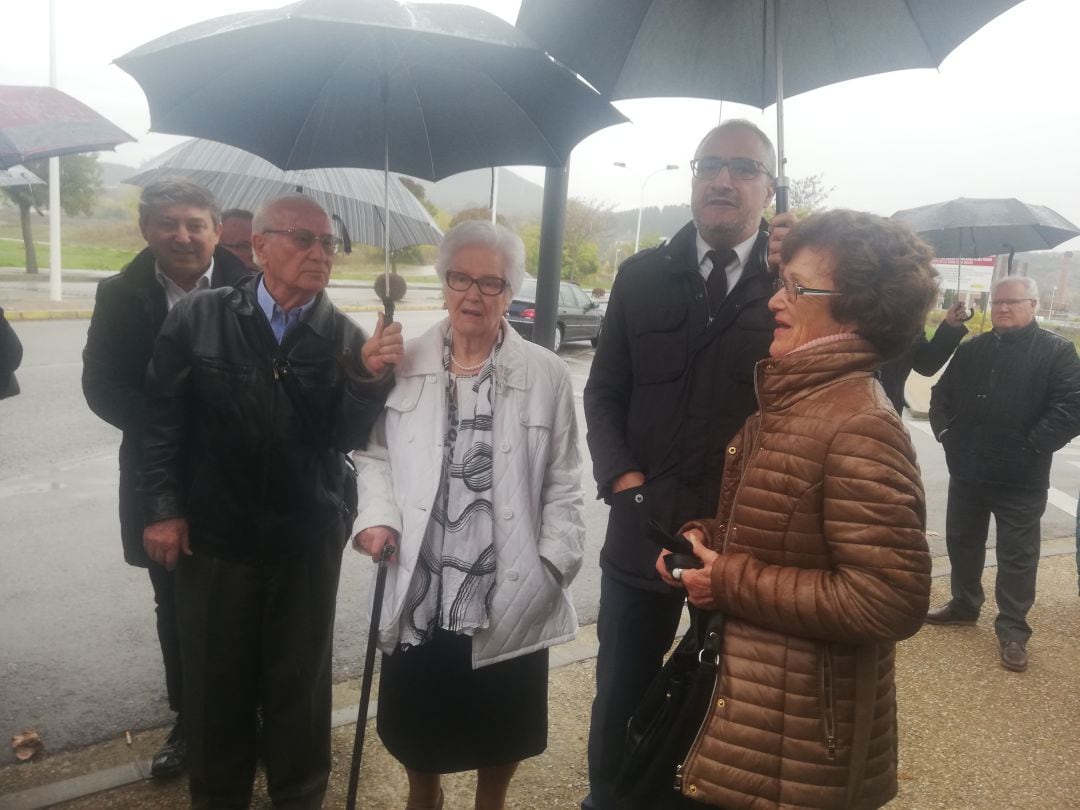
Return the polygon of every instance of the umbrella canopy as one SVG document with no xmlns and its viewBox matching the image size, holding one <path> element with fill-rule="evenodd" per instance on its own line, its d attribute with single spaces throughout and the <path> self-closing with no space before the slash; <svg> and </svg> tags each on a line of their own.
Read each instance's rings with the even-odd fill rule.
<svg viewBox="0 0 1080 810">
<path fill-rule="evenodd" d="M 908 68 L 935 67 L 968 36 L 1021 0 L 982 0 L 978 3 L 936 0 L 725 0 L 522 0 L 517 25 L 556 58 L 585 77 L 608 98 L 677 97 L 716 98 L 763 108 L 777 102 L 775 19 L 779 18 L 784 94 L 790 96 L 852 78 Z"/>
<path fill-rule="evenodd" d="M 17 165 L 4 170 L 0 169 L 0 187 L 4 187 L 38 185 L 43 185 L 44 181 L 36 175 L 21 165 Z"/>
<path fill-rule="evenodd" d="M 932 246 L 938 256 L 959 258 L 988 256 L 1009 253 L 1048 249 L 1080 235 L 1080 229 L 1055 211 L 1044 206 L 1026 204 L 1014 198 L 959 198 L 950 201 L 898 211 L 892 215 L 893 219 L 905 222 Z"/>
<path fill-rule="evenodd" d="M 87 106 L 70 96 L 52 87 L 0 85 L 0 169 L 6 169 L 28 161 L 67 154 L 111 150 L 118 144 L 133 141 L 132 137 Z"/>
<path fill-rule="evenodd" d="M 182 176 L 201 184 L 214 194 L 222 208 L 244 208 L 253 210 L 270 197 L 299 190 L 318 202 L 331 214 L 340 217 L 353 241 L 380 247 L 384 245 L 382 172 L 364 169 L 319 169 L 283 171 L 261 158 L 231 146 L 200 139 L 191 139 L 169 150 L 147 164 L 140 173 L 124 181 L 137 186 L 144 186 L 169 176 Z M 420 244 L 437 244 L 443 235 L 422 204 L 395 176 L 389 184 L 390 250 Z"/>
<path fill-rule="evenodd" d="M 586 78 L 608 98 L 689 97 L 720 99 L 763 107 L 777 103 L 777 211 L 787 211 L 783 110 L 783 98 L 847 79 L 906 68 L 935 67 L 965 38 L 1021 0 L 981 0 L 977 3 L 952 0 L 632 0 L 522 0 L 517 25 L 556 58 Z"/>
<path fill-rule="evenodd" d="M 190 26 L 141 46 L 115 62 L 137 80 L 147 94 L 153 131 L 191 135 L 237 146 L 285 169 L 336 167 L 382 168 L 434 181 L 468 169 L 510 164 L 563 165 L 573 147 L 589 133 L 626 120 L 572 72 L 556 64 L 511 25 L 479 9 L 454 5 L 401 4 L 392 0 L 307 0 L 280 9 L 233 15 Z"/>
</svg>

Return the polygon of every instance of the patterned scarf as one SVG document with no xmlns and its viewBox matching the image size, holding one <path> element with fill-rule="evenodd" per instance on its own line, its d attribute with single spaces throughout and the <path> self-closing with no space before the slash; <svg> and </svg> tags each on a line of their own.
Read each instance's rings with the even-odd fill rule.
<svg viewBox="0 0 1080 810">
<path fill-rule="evenodd" d="M 495 584 L 496 559 L 494 542 L 492 429 L 495 394 L 495 363 L 503 341 L 501 331 L 491 354 L 475 377 L 459 377 L 449 373 L 452 329 L 444 340 L 443 367 L 447 374 L 447 422 L 439 490 L 424 538 L 415 573 L 406 601 L 407 626 L 401 643 L 402 648 L 426 642 L 438 628 L 470 636 L 489 625 L 490 598 Z"/>
</svg>

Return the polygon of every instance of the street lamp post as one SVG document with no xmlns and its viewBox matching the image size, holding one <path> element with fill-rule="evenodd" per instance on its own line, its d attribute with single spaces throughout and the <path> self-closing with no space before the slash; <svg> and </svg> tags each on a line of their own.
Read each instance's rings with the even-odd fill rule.
<svg viewBox="0 0 1080 810">
<path fill-rule="evenodd" d="M 639 203 L 634 251 L 635 255 L 639 249 L 641 225 L 646 185 L 649 179 L 661 172 L 679 169 L 678 164 L 669 164 L 662 168 L 658 169 L 643 177 L 636 170 L 632 169 L 624 162 L 619 161 L 612 164 L 634 174 L 640 180 L 640 188 Z"/>
<path fill-rule="evenodd" d="M 1052 294 L 1049 311 L 1047 318 L 1048 322 L 1052 321 L 1057 289 L 1056 286 L 1052 288 Z"/>
</svg>

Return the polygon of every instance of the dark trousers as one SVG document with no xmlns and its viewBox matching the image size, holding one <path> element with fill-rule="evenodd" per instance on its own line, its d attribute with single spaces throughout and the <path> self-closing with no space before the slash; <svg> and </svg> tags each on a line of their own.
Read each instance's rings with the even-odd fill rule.
<svg viewBox="0 0 1080 810">
<path fill-rule="evenodd" d="M 162 653 L 165 672 L 168 699 L 170 708 L 179 714 L 182 709 L 182 670 L 175 601 L 175 574 L 152 562 L 147 570 L 153 589 L 156 608 L 156 622 L 158 638 Z"/>
<path fill-rule="evenodd" d="M 204 555 L 182 556 L 177 568 L 176 589 L 184 673 L 184 698 L 190 792 L 194 808 L 246 808 L 250 802 L 256 763 L 256 706 L 263 705 L 263 752 L 269 796 L 276 808 L 320 808 L 330 772 L 331 659 L 335 605 L 344 535 L 313 540 L 305 552 L 279 560 L 250 564 L 232 562 Z"/>
<path fill-rule="evenodd" d="M 1037 570 L 1040 552 L 1040 523 L 1047 501 L 1047 491 L 966 482 L 951 479 L 949 489 L 946 529 L 946 543 L 951 566 L 952 606 L 960 615 L 977 618 L 985 598 L 981 582 L 986 552 L 986 544 L 990 515 L 995 516 L 997 531 L 996 555 L 997 567 L 995 594 L 998 610 L 995 626 L 996 633 L 1001 642 L 1014 641 L 1026 643 L 1032 632 L 1025 618 L 1035 599 Z"/>
<path fill-rule="evenodd" d="M 614 783 L 620 767 L 626 739 L 627 724 L 647 688 L 661 669 L 664 657 L 672 645 L 684 602 L 683 591 L 664 593 L 634 588 L 611 577 L 604 571 L 601 578 L 601 598 L 597 623 L 599 647 L 596 663 L 596 694 L 592 708 L 588 747 L 590 794 L 582 804 L 583 810 L 612 810 L 614 806 Z"/>
</svg>

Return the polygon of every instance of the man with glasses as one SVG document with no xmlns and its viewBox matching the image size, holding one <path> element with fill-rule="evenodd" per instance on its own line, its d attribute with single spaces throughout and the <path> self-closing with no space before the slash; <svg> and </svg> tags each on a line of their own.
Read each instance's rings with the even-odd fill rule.
<svg viewBox="0 0 1080 810">
<path fill-rule="evenodd" d="M 152 561 L 176 572 L 176 600 L 184 675 L 189 782 L 193 806 L 246 807 L 250 801 L 256 760 L 256 706 L 261 703 L 264 717 L 263 751 L 269 795 L 274 806 L 321 807 L 330 768 L 331 655 L 335 601 L 342 551 L 354 519 L 356 486 L 345 453 L 362 446 L 393 382 L 391 367 L 403 357 L 400 324 L 378 325 L 371 339 L 330 303 L 325 291 L 340 243 L 324 210 L 309 198 L 294 194 L 269 201 L 254 216 L 252 242 L 261 273 L 228 290 L 212 291 L 183 300 L 170 314 L 161 330 L 147 375 L 147 418 L 138 488 L 147 522 L 143 543 Z"/>
<path fill-rule="evenodd" d="M 220 247 L 221 217 L 216 201 L 207 189 L 179 178 L 151 184 L 142 190 L 139 205 L 139 227 L 147 245 L 120 273 L 99 283 L 85 348 L 82 381 L 84 396 L 94 413 L 124 433 L 119 452 L 119 515 L 124 557 L 127 564 L 148 569 L 155 599 L 157 632 L 163 658 L 169 706 L 177 718 L 163 746 L 152 758 L 151 774 L 164 778 L 182 772 L 186 759 L 183 730 L 182 676 L 174 603 L 174 576 L 148 559 L 142 545 L 143 518 L 134 489 L 145 420 L 144 377 L 156 337 L 170 309 L 196 290 L 229 287 L 249 273 L 241 261 Z"/>
<path fill-rule="evenodd" d="M 1046 506 L 1052 455 L 1080 432 L 1080 360 L 1072 343 L 1039 327 L 1034 318 L 1039 298 L 1035 281 L 1021 276 L 1000 279 L 992 288 L 991 313 L 993 331 L 961 346 L 938 383 L 933 387 L 929 415 L 934 434 L 943 445 L 950 474 L 945 540 L 951 565 L 951 601 L 926 615 L 926 623 L 941 625 L 975 625 L 984 599 L 981 582 L 990 515 L 997 525 L 995 594 L 998 610 L 995 624 L 1002 666 L 1011 671 L 1023 672 L 1028 666 L 1027 643 L 1032 631 L 1025 618 L 1034 601 L 1040 548 L 1040 521 Z"/>
<path fill-rule="evenodd" d="M 239 259 L 249 270 L 254 271 L 258 269 L 255 264 L 251 238 L 253 213 L 244 209 L 232 208 L 222 213 L 222 227 L 219 245 L 227 250 Z"/>
<path fill-rule="evenodd" d="M 776 155 L 769 138 L 749 120 L 730 120 L 711 130 L 700 143 L 692 162 L 691 221 L 664 245 L 642 251 L 623 262 L 615 282 L 584 397 L 589 443 L 600 497 L 612 505 L 602 555 L 601 601 L 598 618 L 597 692 L 593 704 L 589 743 L 590 794 L 581 805 L 586 810 L 614 807 L 614 784 L 622 755 L 627 722 L 670 648 L 683 606 L 683 594 L 662 582 L 653 567 L 659 550 L 643 529 L 650 517 L 672 533 L 688 520 L 715 512 L 728 442 L 756 407 L 753 383 L 755 362 L 767 356 L 775 324 L 766 304 L 774 289 L 768 261 L 778 257 L 782 235 L 795 220 L 788 214 L 774 218 L 772 242 L 763 214 L 773 198 Z"/>
</svg>

